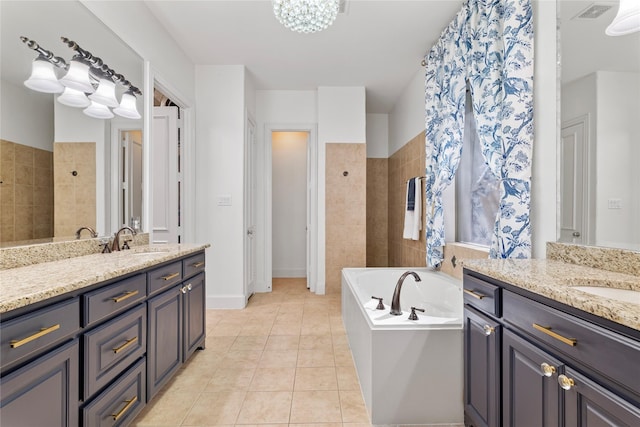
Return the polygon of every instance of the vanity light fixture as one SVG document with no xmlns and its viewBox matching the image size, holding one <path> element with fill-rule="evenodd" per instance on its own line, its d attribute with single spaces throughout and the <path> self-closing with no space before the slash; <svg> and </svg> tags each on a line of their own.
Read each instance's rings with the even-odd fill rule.
<svg viewBox="0 0 640 427">
<path fill-rule="evenodd" d="M 68 64 L 63 58 L 57 57 L 51 52 L 39 46 L 38 43 L 25 37 L 19 37 L 31 49 L 35 50 L 40 55 L 33 61 L 31 77 L 23 83 L 29 88 L 38 91 L 48 93 L 63 93 L 56 99 L 62 104 L 73 107 L 84 108 L 83 112 L 90 117 L 102 119 L 110 119 L 114 117 L 114 113 L 126 118 L 137 119 L 141 117 L 137 109 L 136 100 L 136 95 L 142 95 L 141 91 L 130 83 L 122 74 L 118 74 L 100 59 L 82 48 L 75 42 L 61 36 L 61 41 L 76 52 Z M 124 86 L 124 92 L 119 103 L 116 97 L 116 85 Z M 54 66 L 66 72 L 62 78 L 58 79 Z"/>
<path fill-rule="evenodd" d="M 329 27 L 336 19 L 340 6 L 340 0 L 272 0 L 274 14 L 279 21 L 286 27 L 293 31 L 303 33 L 312 33 L 321 31 Z"/>
<path fill-rule="evenodd" d="M 620 0 L 618 12 L 611 24 L 606 28 L 605 33 L 610 36 L 620 36 L 629 34 L 635 32 L 640 31 L 640 0 Z"/>
</svg>

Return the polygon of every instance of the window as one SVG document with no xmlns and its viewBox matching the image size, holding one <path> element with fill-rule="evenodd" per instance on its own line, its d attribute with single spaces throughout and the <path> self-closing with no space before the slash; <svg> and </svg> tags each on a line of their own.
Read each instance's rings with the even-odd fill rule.
<svg viewBox="0 0 640 427">
<path fill-rule="evenodd" d="M 499 204 L 500 197 L 498 181 L 487 165 L 482 154 L 480 141 L 477 133 L 475 121 L 473 116 L 470 92 L 467 91 L 464 132 L 462 153 L 456 176 L 456 242 L 470 243 L 490 247 Z"/>
</svg>

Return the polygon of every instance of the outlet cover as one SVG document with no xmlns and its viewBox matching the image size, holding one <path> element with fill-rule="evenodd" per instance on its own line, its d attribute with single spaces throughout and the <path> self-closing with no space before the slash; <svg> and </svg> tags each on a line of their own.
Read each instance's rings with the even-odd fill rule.
<svg viewBox="0 0 640 427">
<path fill-rule="evenodd" d="M 232 204 L 232 199 L 231 195 L 219 195 L 218 198 L 218 203 L 217 201 L 218 206 L 231 206 Z"/>
<path fill-rule="evenodd" d="M 608 199 L 608 209 L 622 209 L 622 200 L 620 199 Z"/>
</svg>

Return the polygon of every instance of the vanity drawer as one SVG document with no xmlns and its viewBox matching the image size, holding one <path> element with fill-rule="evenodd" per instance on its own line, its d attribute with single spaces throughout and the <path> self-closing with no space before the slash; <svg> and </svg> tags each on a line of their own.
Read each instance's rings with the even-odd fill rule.
<svg viewBox="0 0 640 427">
<path fill-rule="evenodd" d="M 72 336 L 80 329 L 80 304 L 78 298 L 74 298 L 32 312 L 0 324 L 0 343 L 1 347 L 0 354 L 1 366 L 3 370 L 38 354 Z"/>
<path fill-rule="evenodd" d="M 83 295 L 84 310 L 83 319 L 83 323 L 85 327 L 135 305 L 146 298 L 146 274 L 140 274 L 133 277 L 123 280 L 111 285 Z"/>
<path fill-rule="evenodd" d="M 464 303 L 472 306 L 486 313 L 499 317 L 502 315 L 501 308 L 501 288 L 469 275 L 465 275 L 463 280 L 464 294 L 463 292 Z"/>
<path fill-rule="evenodd" d="M 182 281 L 182 261 L 178 261 L 153 270 L 147 273 L 148 296 L 149 296 L 169 287 Z"/>
<path fill-rule="evenodd" d="M 205 270 L 205 253 L 200 253 L 183 260 L 183 273 L 184 271 L 183 277 L 185 278 L 190 277 L 196 274 Z"/>
<path fill-rule="evenodd" d="M 137 307 L 87 333 L 84 334 L 84 373 L 83 396 L 87 399 L 106 385 L 146 352 L 146 332 L 147 320 L 145 304 L 141 304 Z"/>
<path fill-rule="evenodd" d="M 504 321 L 540 341 L 550 346 L 559 352 L 583 363 L 588 369 L 592 369 L 638 393 L 640 392 L 640 369 L 629 369 L 630 366 L 636 366 L 640 357 L 640 343 L 634 341 L 618 334 L 614 334 L 603 328 L 555 309 L 505 290 L 503 294 L 504 312 Z"/>
<path fill-rule="evenodd" d="M 146 363 L 146 359 L 141 359 L 133 366 L 119 379 L 111 386 L 102 393 L 94 400 L 82 409 L 83 426 L 99 427 L 128 425 L 145 406 Z"/>
</svg>

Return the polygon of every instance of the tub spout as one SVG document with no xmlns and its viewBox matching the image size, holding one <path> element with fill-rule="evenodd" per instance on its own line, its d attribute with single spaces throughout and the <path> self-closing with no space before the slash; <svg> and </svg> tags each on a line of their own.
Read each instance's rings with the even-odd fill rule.
<svg viewBox="0 0 640 427">
<path fill-rule="evenodd" d="M 393 315 L 401 315 L 402 311 L 400 305 L 400 295 L 402 286 L 407 276 L 412 275 L 417 283 L 418 282 L 422 281 L 418 274 L 412 271 L 408 271 L 404 273 L 399 279 L 396 285 L 392 299 L 390 314 Z"/>
</svg>

